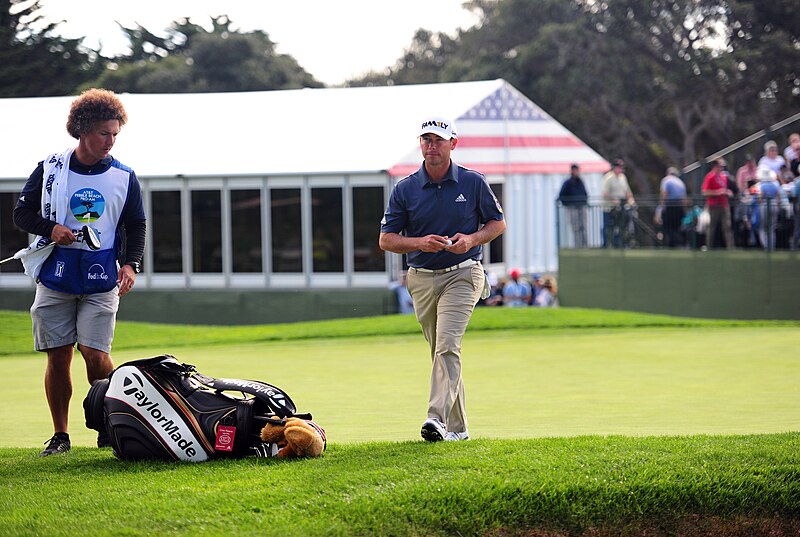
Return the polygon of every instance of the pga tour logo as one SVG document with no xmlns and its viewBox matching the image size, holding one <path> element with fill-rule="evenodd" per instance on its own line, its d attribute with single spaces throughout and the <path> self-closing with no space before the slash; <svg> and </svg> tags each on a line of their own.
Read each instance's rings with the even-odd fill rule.
<svg viewBox="0 0 800 537">
<path fill-rule="evenodd" d="M 175 410 L 156 388 L 151 385 L 138 369 L 132 366 L 125 366 L 119 368 L 114 375 L 106 396 L 126 403 L 146 421 L 169 449 L 181 460 L 196 462 L 204 461 L 208 458 L 205 450 L 200 446 L 200 442 L 186 424 L 179 413 Z"/>
</svg>

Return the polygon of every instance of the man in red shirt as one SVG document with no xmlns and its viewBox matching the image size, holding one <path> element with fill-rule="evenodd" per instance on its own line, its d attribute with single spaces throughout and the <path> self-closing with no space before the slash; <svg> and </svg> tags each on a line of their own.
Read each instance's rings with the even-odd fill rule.
<svg viewBox="0 0 800 537">
<path fill-rule="evenodd" d="M 702 193 L 706 198 L 706 203 L 710 218 L 706 234 L 706 246 L 712 248 L 715 234 L 717 227 L 721 229 L 723 240 L 727 249 L 733 249 L 734 245 L 729 204 L 729 198 L 732 194 L 728 187 L 727 179 L 722 172 L 725 165 L 725 160 L 720 158 L 714 161 L 711 169 L 704 179 L 702 186 Z"/>
</svg>

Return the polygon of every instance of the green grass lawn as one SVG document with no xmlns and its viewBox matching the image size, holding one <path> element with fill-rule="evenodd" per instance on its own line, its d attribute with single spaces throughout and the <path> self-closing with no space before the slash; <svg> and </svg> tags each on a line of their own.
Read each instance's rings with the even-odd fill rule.
<svg viewBox="0 0 800 537">
<path fill-rule="evenodd" d="M 115 460 L 109 449 L 76 448 L 64 456 L 39 459 L 31 449 L 0 449 L 0 535 L 150 536 L 197 535 L 228 536 L 468 536 L 618 536 L 622 535 L 795 536 L 800 529 L 797 506 L 800 501 L 799 433 L 781 435 L 662 437 L 586 436 L 566 439 L 488 440 L 429 444 L 421 441 L 335 444 L 319 459 L 291 461 L 247 459 L 188 464 L 155 461 L 134 463 Z"/>
<path fill-rule="evenodd" d="M 527 438 L 597 434 L 648 435 L 727 434 L 773 433 L 800 430 L 800 390 L 797 386 L 800 364 L 795 349 L 800 327 L 763 327 L 556 329 L 478 331 L 468 334 L 464 343 L 464 370 L 471 434 L 479 438 Z M 168 345 L 114 352 L 116 363 L 170 352 L 206 375 L 260 379 L 281 387 L 293 398 L 299 410 L 311 412 L 326 429 L 332 442 L 397 441 L 417 439 L 425 415 L 429 373 L 428 349 L 420 333 L 408 335 L 310 339 L 173 348 Z M 0 423 L 16 423 L 14 435 L 0 435 L 0 446 L 29 447 L 41 445 L 52 432 L 42 385 L 43 355 L 28 354 L 0 357 L 4 378 L 14 378 L 0 394 Z M 73 361 L 74 394 L 71 411 L 72 436 L 77 445 L 92 445 L 94 434 L 83 426 L 82 400 L 89 388 L 81 358 Z"/>
<path fill-rule="evenodd" d="M 800 497 L 800 387 L 800 359 L 796 350 L 800 323 L 713 321 L 593 310 L 478 309 L 462 349 L 472 442 L 432 445 L 419 441 L 419 428 L 425 414 L 430 367 L 427 347 L 412 315 L 257 327 L 189 327 L 120 322 L 113 355 L 116 363 L 169 352 L 206 375 L 260 379 L 284 388 L 302 411 L 310 411 L 328 433 L 329 449 L 321 459 L 283 463 L 250 459 L 199 464 L 122 463 L 107 450 L 90 449 L 95 435 L 83 427 L 82 400 L 88 388 L 81 358 L 73 363 L 75 390 L 70 421 L 75 448 L 68 456 L 40 459 L 36 455 L 52 431 L 42 386 L 43 356 L 30 351 L 30 322 L 24 314 L 0 313 L 0 328 L 10 341 L 0 363 L 6 385 L 0 393 L 0 483 L 0 535 L 183 535 L 618 535 L 621 528 L 638 528 L 641 535 L 683 534 L 679 528 L 726 527 L 731 535 L 795 535 Z"/>
</svg>

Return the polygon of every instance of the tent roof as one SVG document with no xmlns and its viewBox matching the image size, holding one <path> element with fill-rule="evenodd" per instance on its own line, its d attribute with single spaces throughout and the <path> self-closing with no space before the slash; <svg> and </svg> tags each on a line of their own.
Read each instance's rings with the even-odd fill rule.
<svg viewBox="0 0 800 537">
<path fill-rule="evenodd" d="M 607 169 L 608 163 L 504 80 L 382 87 L 310 89 L 232 93 L 169 94 L 120 94 L 129 117 L 111 154 L 143 176 L 225 176 L 366 173 L 387 172 L 401 176 L 419 167 L 421 159 L 416 138 L 418 125 L 427 114 L 455 118 L 460 142 L 453 154 L 455 162 L 489 173 L 568 173 L 570 162 L 579 162 L 586 172 Z M 74 96 L 0 99 L 0 114 L 6 126 L 0 133 L 0 142 L 10 156 L 0 160 L 0 178 L 26 178 L 45 154 L 77 143 L 65 133 L 66 116 Z"/>
</svg>

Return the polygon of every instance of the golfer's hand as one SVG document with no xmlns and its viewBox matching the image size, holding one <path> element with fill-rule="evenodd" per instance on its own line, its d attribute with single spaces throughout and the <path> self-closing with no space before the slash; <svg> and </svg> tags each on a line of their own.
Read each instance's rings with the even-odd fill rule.
<svg viewBox="0 0 800 537">
<path fill-rule="evenodd" d="M 73 243 L 77 240 L 75 236 L 70 229 L 60 224 L 56 224 L 53 229 L 51 233 L 51 238 L 56 244 L 65 246 Z"/>
<path fill-rule="evenodd" d="M 457 234 L 451 237 L 452 245 L 447 246 L 446 249 L 450 252 L 458 254 L 462 254 L 467 252 L 472 246 L 472 240 L 469 235 L 466 235 L 461 233 L 457 233 Z"/>
<path fill-rule="evenodd" d="M 450 245 L 448 236 L 443 236 L 432 234 L 421 238 L 421 243 L 418 249 L 424 252 L 429 252 L 433 253 L 441 251 L 449 247 Z"/>
<path fill-rule="evenodd" d="M 131 291 L 136 279 L 136 275 L 133 269 L 130 265 L 123 265 L 120 270 L 117 282 L 118 288 L 118 295 L 121 297 Z"/>
</svg>

